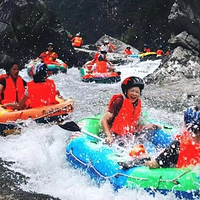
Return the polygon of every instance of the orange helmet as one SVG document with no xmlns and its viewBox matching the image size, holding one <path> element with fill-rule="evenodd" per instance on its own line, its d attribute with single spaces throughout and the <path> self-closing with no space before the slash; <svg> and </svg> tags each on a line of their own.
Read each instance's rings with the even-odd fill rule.
<svg viewBox="0 0 200 200">
<path fill-rule="evenodd" d="M 136 146 L 129 152 L 129 155 L 132 157 L 136 157 L 142 155 L 146 153 L 146 151 L 143 145 L 141 144 L 140 144 Z"/>
</svg>

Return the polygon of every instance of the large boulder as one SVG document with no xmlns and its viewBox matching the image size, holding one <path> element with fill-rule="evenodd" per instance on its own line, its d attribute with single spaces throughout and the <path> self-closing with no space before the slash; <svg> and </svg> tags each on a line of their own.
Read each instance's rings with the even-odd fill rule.
<svg viewBox="0 0 200 200">
<path fill-rule="evenodd" d="M 0 58 L 0 67 L 5 67 L 6 63 L 11 60 L 17 60 L 24 66 L 30 59 L 35 58 L 42 52 L 46 50 L 47 43 L 52 42 L 54 43 L 54 49 L 58 54 L 60 59 L 66 62 L 70 66 L 76 63 L 76 57 L 74 53 L 74 50 L 68 37 L 64 29 L 59 22 L 52 12 L 45 5 L 42 1 L 38 0 L 6 0 L 0 2 L 0 49 L 1 53 Z"/>
<path fill-rule="evenodd" d="M 140 51 L 130 45 L 127 44 L 117 39 L 105 34 L 94 43 L 96 44 L 90 45 L 84 45 L 80 48 L 75 48 L 77 54 L 79 59 L 78 60 L 79 67 L 80 67 L 88 61 L 93 59 L 94 55 L 99 51 L 99 47 L 102 45 L 104 40 L 107 39 L 108 39 L 110 43 L 112 43 L 115 47 L 116 48 L 114 52 L 108 53 L 107 54 L 107 59 L 114 64 L 118 64 L 116 65 L 122 64 L 129 63 L 133 61 L 135 59 L 129 56 L 125 55 L 124 56 L 124 51 L 127 46 L 128 46 L 131 48 L 132 54 L 138 55 Z"/>
<path fill-rule="evenodd" d="M 157 83 L 161 84 L 178 81 L 178 80 L 185 79 L 199 78 L 200 74 L 200 58 L 197 56 L 190 50 L 185 49 L 179 46 L 180 47 L 175 48 L 169 57 L 164 57 L 160 65 L 157 70 L 156 70 L 151 74 L 146 77 L 145 78 L 145 82 L 148 84 L 153 83 L 153 84 Z"/>
<path fill-rule="evenodd" d="M 163 59 L 161 64 L 159 68 L 152 74 L 146 77 L 146 83 L 165 83 L 180 80 L 186 78 L 186 79 L 199 78 L 200 72 L 200 60 L 199 56 L 200 48 L 200 31 L 197 29 L 200 25 L 200 12 L 199 14 L 200 2 L 195 0 L 195 2 L 187 0 L 180 1 L 176 0 L 172 6 L 170 14 L 168 18 L 171 31 L 171 38 L 168 40 L 172 48 L 170 56 Z"/>
</svg>

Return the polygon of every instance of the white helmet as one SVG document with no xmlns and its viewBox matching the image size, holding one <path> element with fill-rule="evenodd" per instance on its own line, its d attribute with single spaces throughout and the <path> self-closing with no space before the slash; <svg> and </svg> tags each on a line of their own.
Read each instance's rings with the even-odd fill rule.
<svg viewBox="0 0 200 200">
<path fill-rule="evenodd" d="M 107 52 L 108 51 L 107 47 L 102 45 L 100 49 L 100 51 L 104 51 Z"/>
<path fill-rule="evenodd" d="M 80 36 L 80 32 L 75 34 L 77 35 L 75 36 Z"/>
<path fill-rule="evenodd" d="M 107 40 L 106 38 L 104 41 L 104 44 L 108 44 L 109 42 L 108 38 Z"/>
</svg>

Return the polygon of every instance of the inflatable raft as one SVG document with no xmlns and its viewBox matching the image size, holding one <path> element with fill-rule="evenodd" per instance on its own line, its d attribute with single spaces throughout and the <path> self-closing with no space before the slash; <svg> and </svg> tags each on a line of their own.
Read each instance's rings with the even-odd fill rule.
<svg viewBox="0 0 200 200">
<path fill-rule="evenodd" d="M 68 67 L 66 63 L 59 59 L 56 59 L 56 61 L 49 64 L 47 64 L 48 74 L 49 75 L 60 73 L 67 73 L 67 71 Z M 29 76 L 32 76 L 31 71 L 32 70 L 30 70 L 32 66 L 38 64 L 36 63 L 40 62 L 37 58 L 36 60 L 32 60 L 26 65 L 27 69 L 27 72 Z"/>
<path fill-rule="evenodd" d="M 191 169 L 193 168 L 166 168 L 150 169 L 142 165 L 142 163 L 138 162 L 129 156 L 129 151 L 122 152 L 121 147 L 120 149 L 108 146 L 98 140 L 98 136 L 101 131 L 101 127 L 99 122 L 100 116 L 96 116 L 87 118 L 80 120 L 78 124 L 82 127 L 81 132 L 76 132 L 72 134 L 66 148 L 66 159 L 75 167 L 84 170 L 100 185 L 106 181 L 110 182 L 115 190 L 126 187 L 132 189 L 143 189 L 153 195 L 157 192 L 164 194 L 173 193 L 177 198 L 192 199 L 200 199 L 200 168 Z M 149 142 L 143 144 L 149 154 L 157 152 L 157 148 L 165 147 L 172 141 L 175 136 L 176 128 L 168 124 L 161 123 L 163 129 L 154 131 L 148 139 Z M 125 169 L 123 163 L 133 163 L 132 166 Z"/>
<path fill-rule="evenodd" d="M 137 55 L 130 55 L 130 57 L 136 58 L 140 58 L 140 61 L 153 60 L 161 58 L 162 57 L 158 57 L 156 52 L 147 52 L 145 53 L 141 53 Z"/>
<path fill-rule="evenodd" d="M 38 123 L 57 123 L 61 122 L 68 117 L 69 114 L 73 112 L 74 108 L 74 100 L 72 99 L 63 100 L 61 99 L 56 99 L 60 102 L 57 104 L 50 105 L 48 106 L 44 106 L 36 108 L 31 108 L 22 110 L 14 111 L 9 109 L 5 109 L 1 107 L 0 108 L 0 134 L 3 135 L 7 135 L 17 133 L 15 132 L 20 132 L 20 126 L 21 128 L 24 124 L 24 120 L 31 119 L 37 122 Z"/>
<path fill-rule="evenodd" d="M 88 64 L 86 64 L 82 67 L 80 69 L 81 78 L 83 82 L 88 82 L 105 83 L 115 83 L 121 81 L 121 76 L 120 78 L 121 73 L 119 72 L 113 71 L 115 72 L 98 73 L 97 72 L 93 73 L 88 73 L 88 69 L 89 71 L 92 67 L 88 61 Z"/>
</svg>

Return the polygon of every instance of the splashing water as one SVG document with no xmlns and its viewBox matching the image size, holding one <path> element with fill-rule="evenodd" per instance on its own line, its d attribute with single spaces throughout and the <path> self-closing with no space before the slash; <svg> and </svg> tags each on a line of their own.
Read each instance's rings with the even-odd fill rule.
<svg viewBox="0 0 200 200">
<path fill-rule="evenodd" d="M 97 187 L 85 172 L 73 168 L 65 159 L 65 153 L 66 143 L 72 132 L 65 131 L 57 126 L 39 125 L 30 121 L 27 128 L 23 128 L 21 135 L 13 135 L 6 137 L 0 137 L 0 156 L 3 160 L 15 162 L 10 168 L 15 171 L 21 173 L 30 178 L 26 185 L 21 185 L 21 188 L 26 191 L 33 191 L 58 197 L 63 200 L 103 200 L 119 200 L 124 199 L 147 200 L 159 200 L 157 199 L 170 200 L 175 199 L 175 197 L 171 194 L 164 196 L 158 193 L 153 197 L 144 191 L 142 190 L 129 190 L 125 188 L 118 191 L 118 193 L 114 192 L 110 184 L 108 183 L 103 184 L 101 187 Z M 120 93 L 121 83 L 110 84 L 82 83 L 78 68 L 70 68 L 67 74 L 63 74 L 53 75 L 51 78 L 55 81 L 57 88 L 63 97 L 67 98 L 71 97 L 75 99 L 75 109 L 72 120 L 75 121 L 86 116 L 93 115 L 105 112 L 110 98 L 113 94 Z M 136 75 L 142 78 L 155 70 L 158 66 L 160 61 L 148 61 L 135 64 L 137 63 L 132 63 L 122 66 L 115 67 L 122 72 L 122 80 L 128 76 L 132 75 Z M 149 111 L 154 117 L 165 120 L 169 119 L 169 114 L 175 122 L 176 114 L 170 114 L 162 110 L 157 110 L 151 107 Z M 20 74 L 26 81 L 30 80 L 25 69 Z"/>
</svg>

